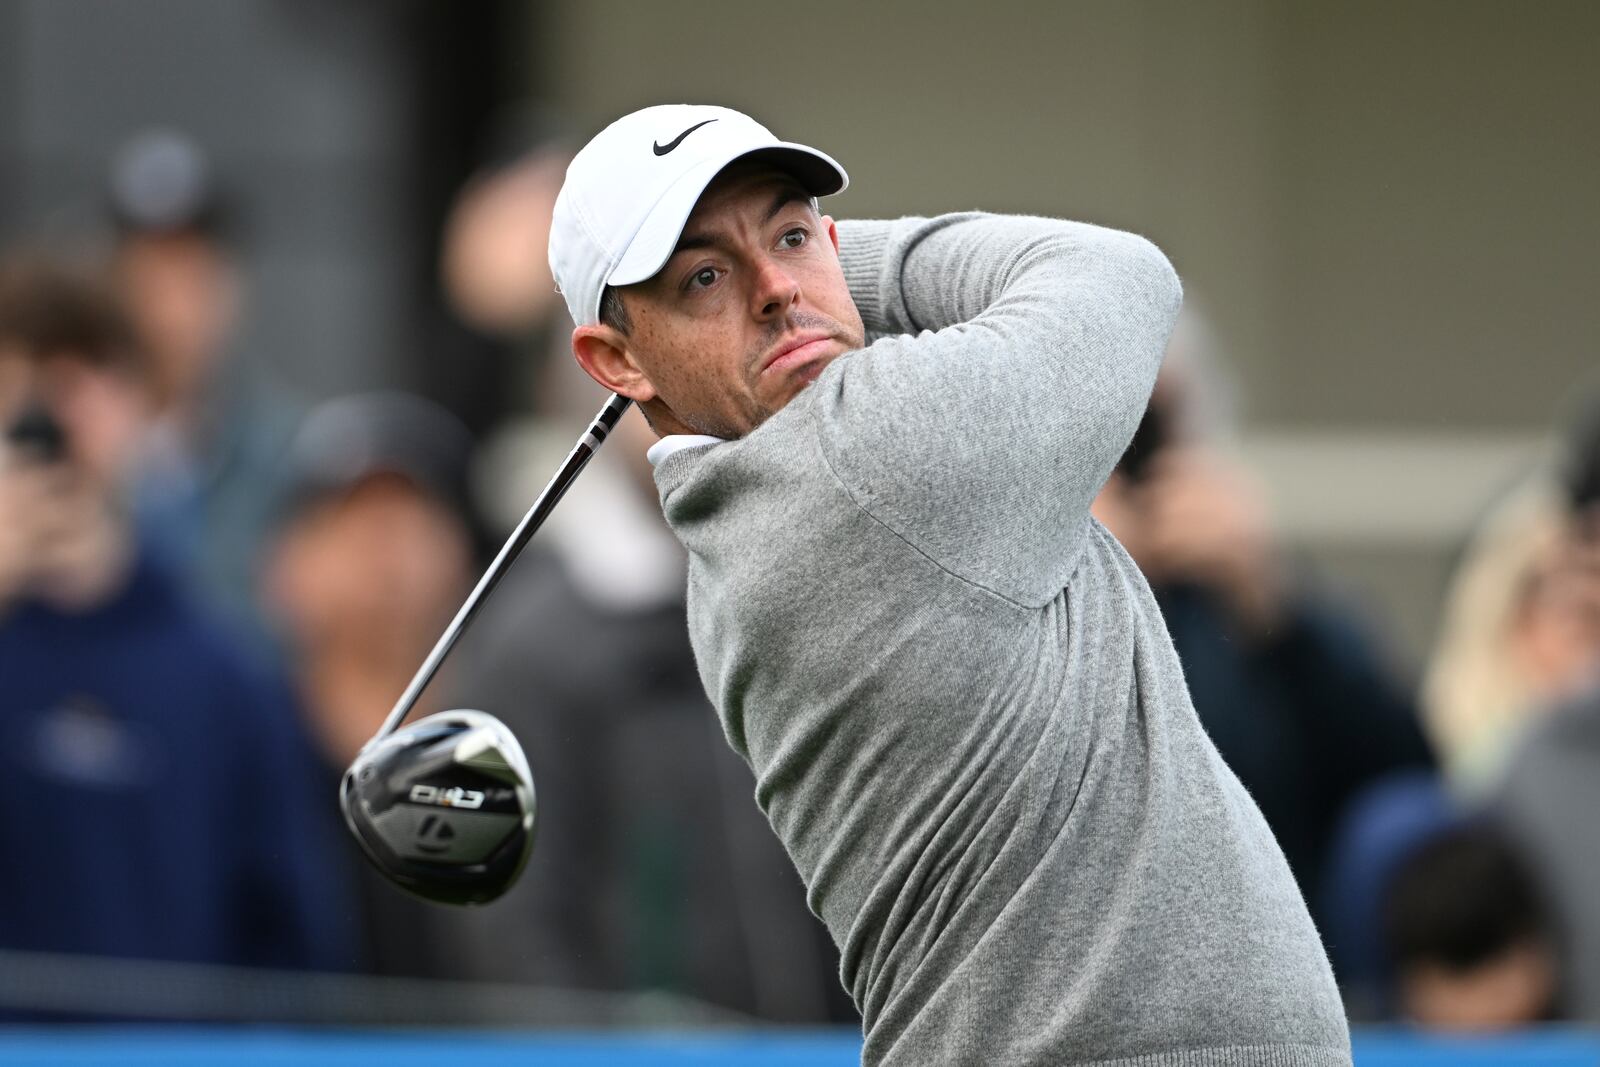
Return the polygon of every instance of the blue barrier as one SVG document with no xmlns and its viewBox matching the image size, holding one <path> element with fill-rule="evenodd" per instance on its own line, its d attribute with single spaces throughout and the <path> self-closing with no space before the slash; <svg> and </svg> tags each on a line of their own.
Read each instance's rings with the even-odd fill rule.
<svg viewBox="0 0 1600 1067">
<path fill-rule="evenodd" d="M 1600 1031 L 1550 1027 L 1538 1030 L 1481 1038 L 1454 1038 L 1424 1037 L 1408 1031 L 1372 1029 L 1353 1033 L 1356 1067 L 1600 1067 Z"/>
<path fill-rule="evenodd" d="M 854 1067 L 859 1061 L 859 1035 L 838 1030 L 635 1034 L 521 1034 L 300 1031 L 260 1029 L 98 1028 L 0 1028 L 0 1064 L 17 1067 L 322 1067 L 436 1067 L 467 1062 L 476 1067 L 832 1067 Z M 1475 1040 L 1427 1038 L 1401 1031 L 1357 1031 L 1354 1042 L 1356 1067 L 1600 1067 L 1600 1031 L 1551 1029 Z"/>
</svg>

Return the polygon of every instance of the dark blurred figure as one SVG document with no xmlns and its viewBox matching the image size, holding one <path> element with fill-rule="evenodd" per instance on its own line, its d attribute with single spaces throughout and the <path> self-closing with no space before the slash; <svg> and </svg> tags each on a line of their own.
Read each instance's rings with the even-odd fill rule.
<svg viewBox="0 0 1600 1067">
<path fill-rule="evenodd" d="M 290 491 L 265 572 L 265 594 L 289 652 L 298 696 L 322 757 L 324 775 L 312 798 L 331 827 L 338 822 L 337 778 L 380 725 L 467 594 L 474 548 L 463 497 L 470 443 L 464 428 L 446 413 L 424 400 L 394 392 L 334 399 L 314 409 L 296 435 L 286 461 Z M 359 880 L 366 918 L 364 967 L 379 973 L 443 978 L 456 970 L 447 947 L 431 934 L 430 918 L 441 910 L 406 896 L 369 870 L 342 824 L 337 825 L 346 866 Z M 431 697 L 436 687 L 423 696 L 414 718 L 442 709 Z"/>
<path fill-rule="evenodd" d="M 1199 717 L 1225 759 L 1261 807 L 1308 899 L 1315 902 L 1335 821 L 1342 807 L 1361 785 L 1393 769 L 1431 761 L 1411 701 L 1359 619 L 1296 572 L 1271 531 L 1262 494 L 1243 467 L 1219 447 L 1216 371 L 1209 364 L 1201 324 L 1187 311 L 1180 323 L 1144 419 L 1093 511 L 1127 549 L 1149 580 L 1178 651 Z"/>
<path fill-rule="evenodd" d="M 150 539 L 206 596 L 239 624 L 260 630 L 257 570 L 268 528 L 282 489 L 282 456 L 297 419 L 296 407 L 255 368 L 234 357 L 230 350 L 241 307 L 242 283 L 229 238 L 232 216 L 226 209 L 206 156 L 193 142 L 174 132 L 150 131 L 133 139 L 113 158 L 108 196 L 117 234 L 114 261 L 117 283 L 148 358 L 154 405 L 152 429 L 143 445 L 136 495 L 137 514 Z"/>
<path fill-rule="evenodd" d="M 1600 816 L 1600 678 L 1595 675 L 1600 662 L 1600 397 L 1595 397 L 1570 444 L 1562 482 L 1570 513 L 1542 577 L 1552 600 L 1544 609 L 1562 619 L 1561 628 L 1580 661 L 1586 661 L 1587 691 L 1537 716 L 1511 753 L 1492 802 L 1543 879 L 1568 939 L 1567 1004 L 1573 1017 L 1592 1024 L 1600 1023 Z"/>
<path fill-rule="evenodd" d="M 445 221 L 439 279 L 452 308 L 462 321 L 486 335 L 516 340 L 532 336 L 554 316 L 563 313 L 548 262 L 547 249 L 553 204 L 564 179 L 570 154 L 555 145 L 539 145 L 482 168 L 460 190 Z"/>
<path fill-rule="evenodd" d="M 1382 923 L 1393 982 L 1394 1002 L 1399 1019 L 1431 1030 L 1462 1032 L 1501 1030 L 1554 1019 L 1559 981 L 1555 931 L 1540 890 L 1522 858 L 1499 830 L 1483 821 L 1467 821 L 1426 839 L 1404 857 L 1387 883 L 1382 902 Z"/>
<path fill-rule="evenodd" d="M 256 673 L 135 533 L 126 509 L 127 461 L 144 429 L 151 392 L 131 331 L 108 292 L 89 280 L 42 262 L 18 261 L 0 266 L 0 490 L 0 796 L 7 818 L 0 822 L 0 944 L 6 948 L 226 964 L 339 967 L 350 963 L 338 882 L 328 876 L 331 843 L 314 813 L 310 750 L 272 681 Z"/>
<path fill-rule="evenodd" d="M 550 136 L 552 121 L 520 112 L 503 120 L 497 151 L 457 191 L 441 229 L 438 282 L 450 313 L 437 331 L 432 348 L 445 356 L 430 363 L 429 393 L 465 419 L 476 438 L 492 433 L 507 421 L 527 416 L 540 402 L 542 383 L 533 378 L 554 353 L 569 359 L 570 323 L 548 265 L 547 247 L 553 207 L 571 154 Z"/>
<path fill-rule="evenodd" d="M 456 916 L 452 938 L 478 978 L 609 991 L 655 990 L 689 997 L 768 1020 L 798 1023 L 857 1019 L 837 975 L 837 955 L 804 900 L 804 889 L 753 801 L 754 777 L 727 746 L 696 671 L 685 620 L 685 558 L 662 520 L 644 452 L 654 438 L 638 414 L 629 414 L 484 610 L 448 689 L 456 705 L 484 709 L 503 718 L 523 741 L 535 778 L 541 811 L 538 843 L 520 884 L 490 910 Z M 555 454 L 527 465 L 530 478 L 513 496 L 524 504 L 558 460 Z M 571 445 L 582 424 L 554 436 Z M 592 389 L 583 406 L 599 407 Z"/>
</svg>

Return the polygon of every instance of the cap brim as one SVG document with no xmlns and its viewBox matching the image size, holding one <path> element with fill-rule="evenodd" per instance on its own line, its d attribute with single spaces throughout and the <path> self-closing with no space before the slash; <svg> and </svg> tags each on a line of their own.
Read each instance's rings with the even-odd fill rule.
<svg viewBox="0 0 1600 1067">
<path fill-rule="evenodd" d="M 655 205 L 603 284 L 614 286 L 634 284 L 652 277 L 663 268 L 673 252 L 683 228 L 706 187 L 729 165 L 739 160 L 756 160 L 766 162 L 794 176 L 810 195 L 821 197 L 842 191 L 848 184 L 848 176 L 841 166 L 828 155 L 804 145 L 783 142 L 740 153 L 729 158 L 707 160 L 684 174 Z"/>
</svg>

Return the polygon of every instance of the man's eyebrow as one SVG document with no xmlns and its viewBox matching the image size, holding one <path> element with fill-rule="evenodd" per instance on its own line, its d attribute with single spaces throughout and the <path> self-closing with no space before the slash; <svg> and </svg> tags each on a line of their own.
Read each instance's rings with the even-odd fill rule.
<svg viewBox="0 0 1600 1067">
<path fill-rule="evenodd" d="M 672 255 L 675 256 L 684 251 L 718 246 L 721 242 L 712 235 L 686 233 L 681 235 L 673 250 Z"/>
<path fill-rule="evenodd" d="M 762 220 L 763 224 L 769 223 L 789 204 L 797 202 L 809 203 L 811 197 L 798 187 L 793 185 L 784 187 L 776 194 Z M 672 256 L 690 250 L 719 247 L 726 242 L 714 234 L 684 232 L 673 248 Z"/>
<path fill-rule="evenodd" d="M 796 186 L 786 185 L 776 195 L 763 219 L 763 223 L 772 221 L 788 204 L 796 202 L 809 202 L 809 196 Z"/>
</svg>

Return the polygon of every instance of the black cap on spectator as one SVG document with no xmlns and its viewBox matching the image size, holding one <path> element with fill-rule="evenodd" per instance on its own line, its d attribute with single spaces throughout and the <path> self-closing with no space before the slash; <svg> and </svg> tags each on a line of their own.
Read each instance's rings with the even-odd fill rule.
<svg viewBox="0 0 1600 1067">
<path fill-rule="evenodd" d="M 1439 963 L 1458 971 L 1476 967 L 1524 940 L 1549 936 L 1552 924 L 1538 884 L 1515 847 L 1499 828 L 1482 819 L 1465 821 L 1420 843 L 1399 864 L 1386 884 L 1383 908 L 1383 927 L 1392 964 L 1399 968 L 1418 963 Z"/>
<path fill-rule="evenodd" d="M 124 234 L 196 232 L 216 236 L 221 226 L 221 205 L 209 158 L 193 140 L 176 131 L 159 129 L 143 131 L 126 142 L 113 156 L 108 177 L 108 194 L 111 212 L 117 226 Z"/>
<path fill-rule="evenodd" d="M 292 512 L 325 497 L 346 493 L 368 478 L 384 475 L 398 475 L 467 518 L 467 485 L 472 443 L 468 431 L 453 415 L 429 401 L 405 393 L 385 392 L 345 396 L 319 405 L 305 419 L 290 445 L 288 510 Z"/>
</svg>

